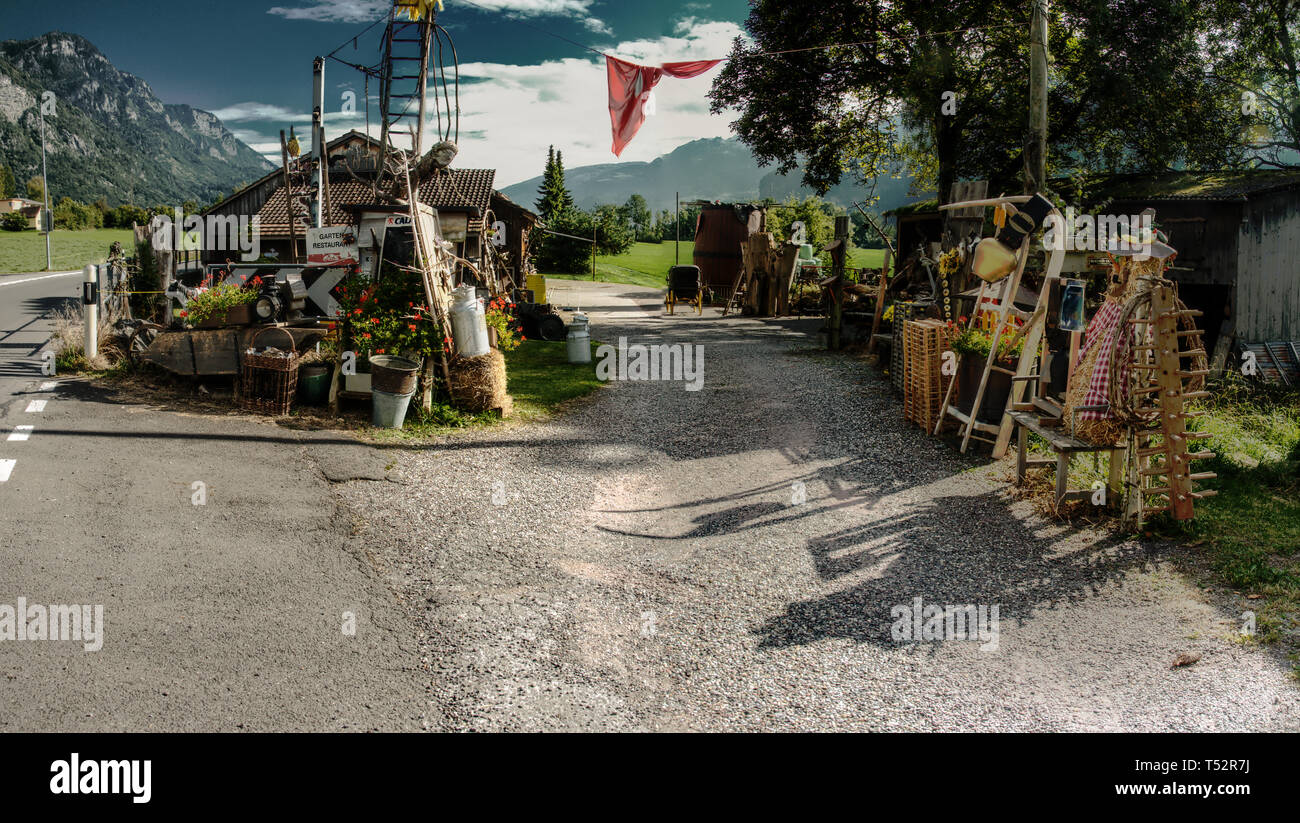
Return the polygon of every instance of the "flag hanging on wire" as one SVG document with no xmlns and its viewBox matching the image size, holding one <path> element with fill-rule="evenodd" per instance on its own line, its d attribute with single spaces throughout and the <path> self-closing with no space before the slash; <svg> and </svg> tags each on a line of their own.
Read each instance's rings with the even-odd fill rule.
<svg viewBox="0 0 1300 823">
<path fill-rule="evenodd" d="M 658 66 L 641 66 L 606 55 L 609 102 L 613 139 L 612 150 L 617 157 L 639 130 L 646 117 L 646 104 L 654 87 L 664 75 L 685 79 L 700 75 L 717 65 L 721 60 L 686 61 L 665 63 Z"/>
</svg>

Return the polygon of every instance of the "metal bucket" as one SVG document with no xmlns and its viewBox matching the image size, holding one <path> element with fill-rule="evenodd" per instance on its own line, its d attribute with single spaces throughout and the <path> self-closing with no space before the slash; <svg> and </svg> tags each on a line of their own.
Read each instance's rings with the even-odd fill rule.
<svg viewBox="0 0 1300 823">
<path fill-rule="evenodd" d="M 369 358 L 373 390 L 397 394 L 407 394 L 415 392 L 419 363 L 405 358 L 387 355 L 380 355 Z"/>
<path fill-rule="evenodd" d="M 399 394 L 375 390 L 372 393 L 372 426 L 388 428 L 401 428 L 404 422 L 405 415 L 414 392 Z"/>
</svg>

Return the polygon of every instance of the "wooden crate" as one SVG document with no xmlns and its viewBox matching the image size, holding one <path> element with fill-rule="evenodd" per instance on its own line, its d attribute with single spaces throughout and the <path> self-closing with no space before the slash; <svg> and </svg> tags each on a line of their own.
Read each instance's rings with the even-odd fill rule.
<svg viewBox="0 0 1300 823">
<path fill-rule="evenodd" d="M 924 431 L 932 432 L 939 416 L 944 394 L 954 376 L 941 374 L 944 353 L 950 350 L 950 336 L 946 324 L 936 319 L 906 320 L 903 337 L 903 354 L 904 414 L 906 420 L 917 423 Z"/>
</svg>

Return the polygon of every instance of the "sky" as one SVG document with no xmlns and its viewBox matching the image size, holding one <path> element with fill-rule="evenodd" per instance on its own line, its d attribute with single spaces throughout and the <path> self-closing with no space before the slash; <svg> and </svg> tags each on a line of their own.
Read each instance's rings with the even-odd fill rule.
<svg viewBox="0 0 1300 823">
<path fill-rule="evenodd" d="M 498 188 L 541 174 L 549 144 L 563 152 L 566 167 L 609 162 L 651 160 L 693 139 L 731 136 L 730 116 L 709 114 L 707 93 L 719 67 L 691 80 L 664 78 L 655 89 L 655 111 L 619 159 L 612 154 L 604 59 L 553 34 L 604 53 L 643 64 L 725 57 L 749 10 L 746 0 L 472 0 L 446 0 L 437 20 L 451 33 L 461 65 L 459 167 L 496 168 Z M 278 163 L 278 131 L 292 125 L 303 134 L 310 123 L 313 58 L 343 46 L 336 56 L 353 63 L 372 66 L 378 61 L 382 23 L 359 37 L 355 51 L 351 39 L 386 14 L 389 0 L 220 0 L 198 3 L 150 0 L 66 0 L 56 3 L 0 0 L 0 39 L 24 39 L 53 30 L 77 33 L 92 41 L 117 68 L 145 79 L 164 103 L 183 103 L 215 113 L 237 137 Z M 330 59 L 325 69 L 327 137 L 366 127 L 362 74 Z M 377 137 L 377 82 L 370 82 L 372 131 Z M 343 113 L 348 91 L 355 95 L 355 114 Z"/>
</svg>

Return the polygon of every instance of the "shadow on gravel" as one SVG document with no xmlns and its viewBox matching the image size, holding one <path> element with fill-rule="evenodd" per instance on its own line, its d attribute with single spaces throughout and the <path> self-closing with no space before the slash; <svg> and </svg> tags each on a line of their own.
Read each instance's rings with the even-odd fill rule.
<svg viewBox="0 0 1300 823">
<path fill-rule="evenodd" d="M 819 576 L 830 581 L 852 574 L 872 575 L 868 581 L 820 599 L 793 603 L 757 631 L 763 649 L 807 644 L 833 637 L 896 648 L 891 632 L 893 606 L 909 606 L 917 596 L 927 605 L 998 605 L 1001 620 L 1026 621 L 1037 611 L 1086 600 L 1106 585 L 1152 562 L 1151 550 L 1123 534 L 1102 535 L 1064 547 L 1059 534 L 1045 538 L 1005 511 L 1005 502 L 995 490 L 981 495 L 940 497 L 898 516 L 814 538 L 807 545 Z"/>
</svg>

